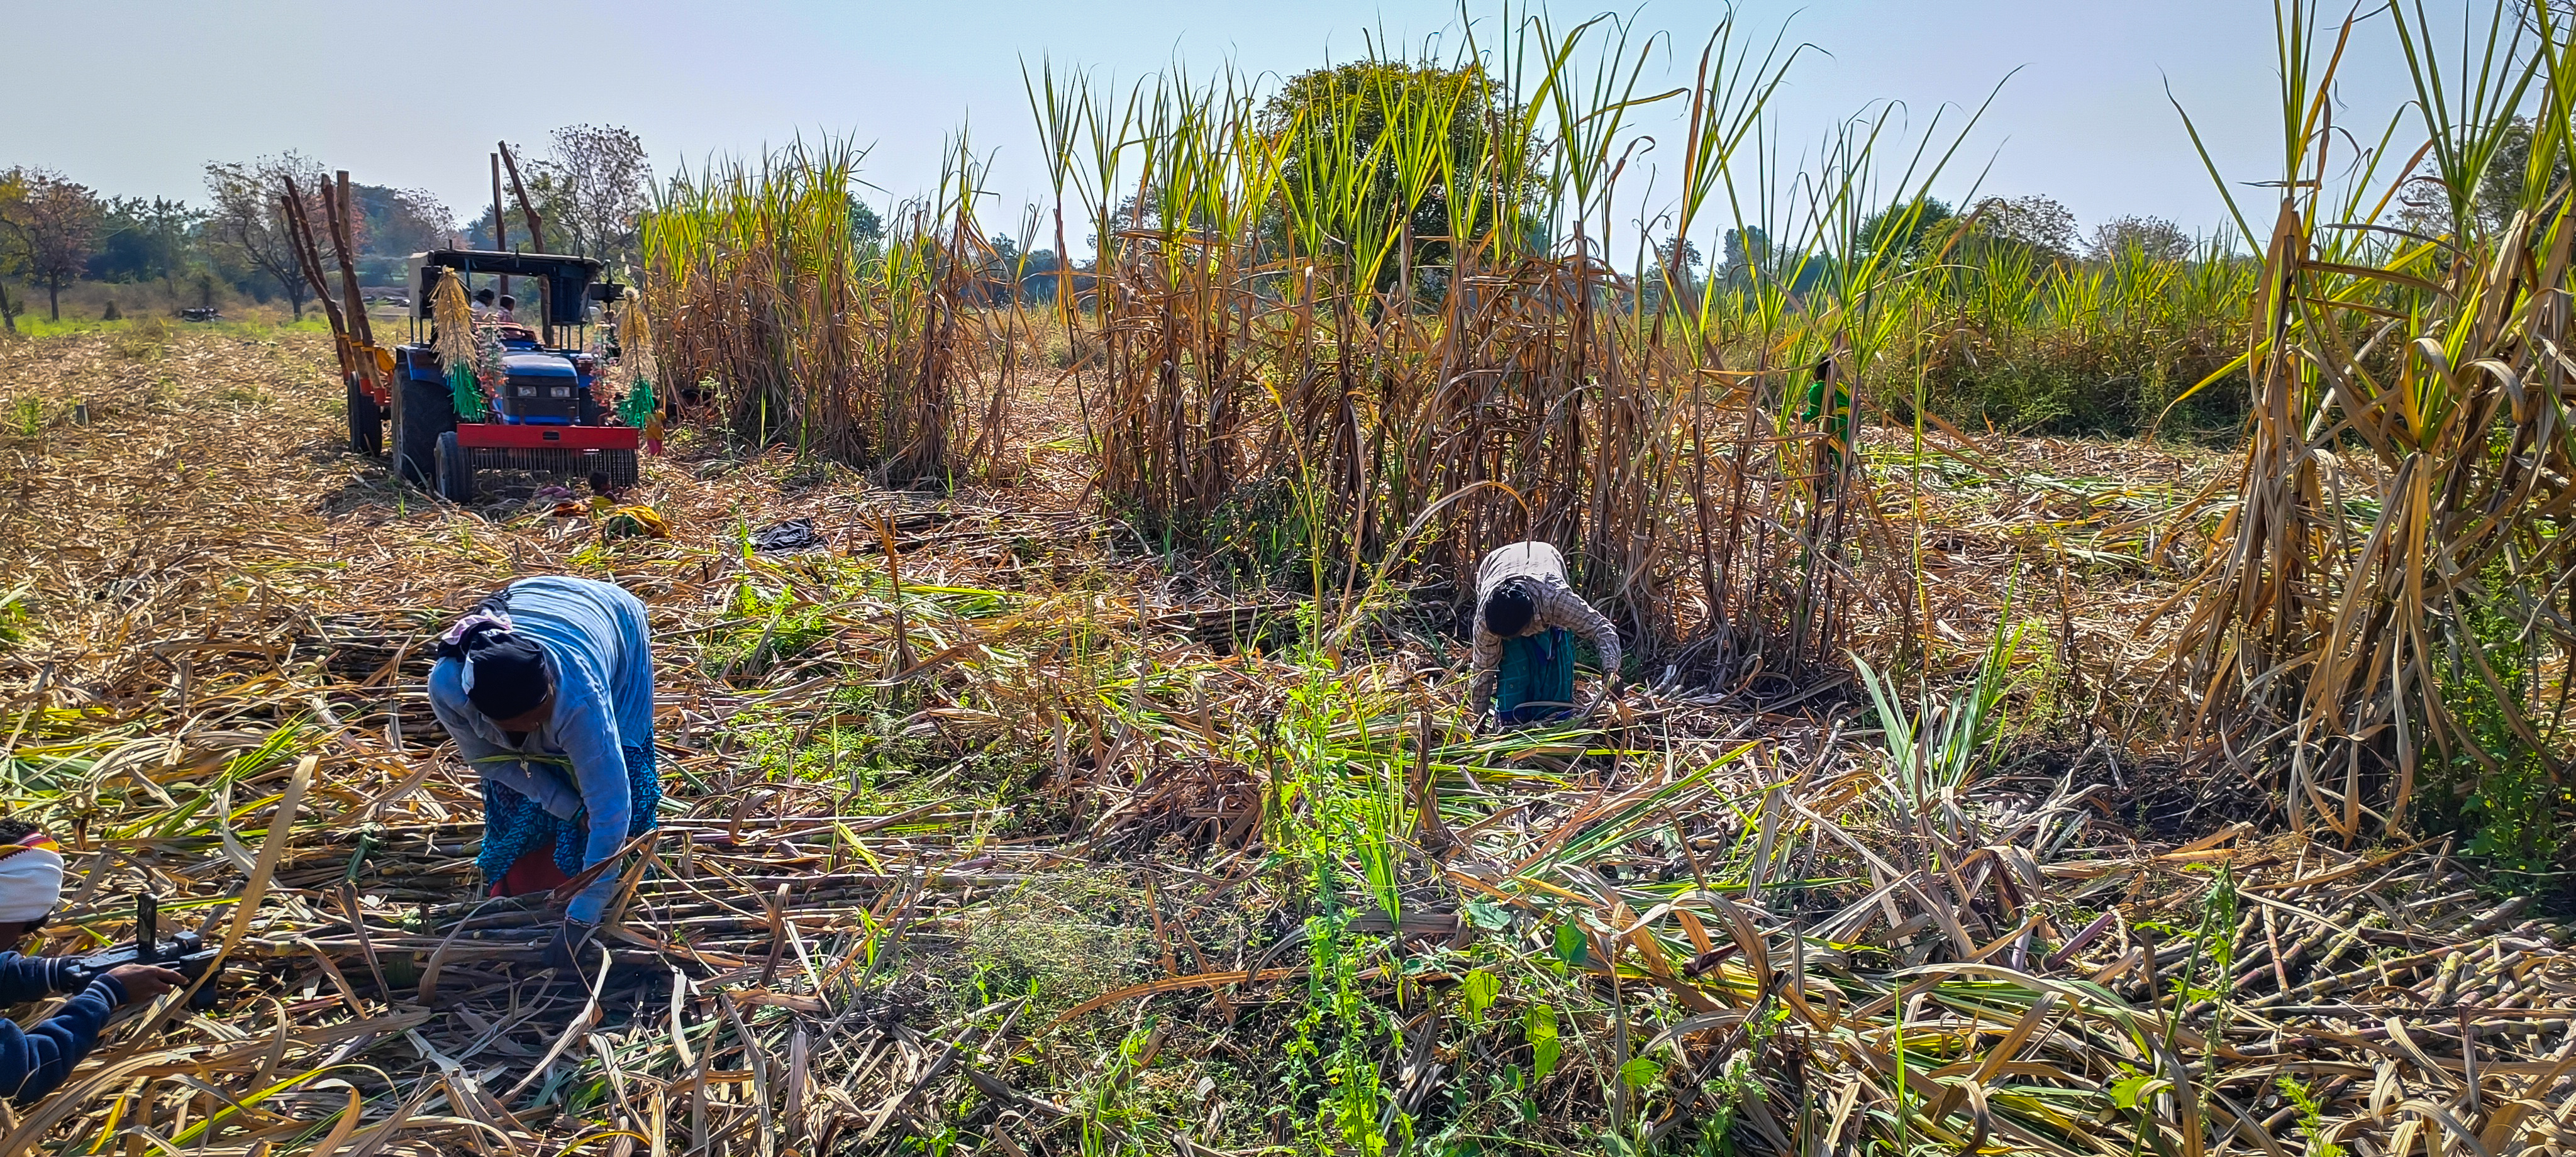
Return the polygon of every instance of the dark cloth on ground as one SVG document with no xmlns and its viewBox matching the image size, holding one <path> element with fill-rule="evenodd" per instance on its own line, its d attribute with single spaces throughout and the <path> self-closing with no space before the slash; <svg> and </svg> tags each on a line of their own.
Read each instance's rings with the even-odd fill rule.
<svg viewBox="0 0 2576 1157">
<path fill-rule="evenodd" d="M 793 553 L 824 548 L 826 544 L 811 518 L 793 518 L 761 528 L 751 534 L 751 544 L 754 551 L 762 553 Z"/>
</svg>

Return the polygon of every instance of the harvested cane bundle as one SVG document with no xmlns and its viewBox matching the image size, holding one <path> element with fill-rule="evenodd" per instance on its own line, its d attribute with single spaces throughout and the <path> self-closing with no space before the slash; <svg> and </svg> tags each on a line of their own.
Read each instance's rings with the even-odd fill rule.
<svg viewBox="0 0 2576 1157">
<path fill-rule="evenodd" d="M 630 384 L 617 406 L 617 414 L 627 426 L 642 428 L 652 419 L 657 408 L 653 382 L 657 374 L 648 315 L 639 290 L 631 288 L 620 299 L 617 330 L 620 360 L 630 373 Z"/>
<path fill-rule="evenodd" d="M 476 345 L 471 306 L 461 279 L 454 270 L 441 269 L 438 283 L 432 294 L 432 315 L 434 323 L 434 347 L 446 369 L 447 379 L 458 418 L 475 421 L 483 416 L 485 393 L 477 386 L 477 362 L 483 353 Z"/>
</svg>

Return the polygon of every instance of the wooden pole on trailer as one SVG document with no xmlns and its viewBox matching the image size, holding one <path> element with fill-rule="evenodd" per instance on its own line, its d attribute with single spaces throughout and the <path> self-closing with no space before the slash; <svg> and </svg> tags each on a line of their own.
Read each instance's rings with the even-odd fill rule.
<svg viewBox="0 0 2576 1157">
<path fill-rule="evenodd" d="M 349 358 L 357 364 L 358 374 L 371 394 L 382 394 L 388 417 L 397 400 L 396 382 L 380 359 L 354 265 L 357 250 L 355 234 L 356 213 L 347 170 L 336 172 L 336 196 L 329 198 L 332 211 L 329 223 L 342 278 L 342 287 L 351 331 L 343 343 L 349 345 Z"/>
<path fill-rule="evenodd" d="M 346 383 L 353 375 L 374 382 L 378 368 L 372 361 L 372 354 L 358 347 L 328 284 L 318 246 L 301 193 L 290 178 L 284 178 L 280 201 L 286 218 L 288 239 L 298 264 L 323 307 L 334 334 L 334 346 Z M 401 396 L 388 385 L 393 441 L 392 460 L 397 482 L 401 476 Z M 344 291 L 353 301 L 356 297 L 350 266 L 343 248 Z M 319 190 L 334 217 L 340 216 L 340 202 L 328 187 Z M 334 248 L 343 246 L 334 221 Z"/>
<path fill-rule="evenodd" d="M 364 377 L 372 384 L 380 376 L 371 351 L 375 345 L 354 266 L 355 246 L 355 214 L 348 173 L 343 170 L 336 173 L 336 190 L 328 200 L 330 232 L 342 279 L 342 293 L 349 323 L 350 335 L 358 344 L 355 354 Z"/>
<path fill-rule="evenodd" d="M 512 190 L 520 205 L 529 234 L 531 247 L 537 252 L 546 252 L 541 216 L 534 208 L 528 196 L 515 162 L 515 156 L 504 141 L 499 146 L 499 157 L 507 172 Z"/>
<path fill-rule="evenodd" d="M 334 345 L 344 376 L 356 371 L 354 355 L 347 339 L 348 329 L 327 279 L 302 198 L 302 194 L 291 177 L 281 178 L 280 200 L 288 228 L 288 239 L 298 264 L 324 310 L 335 339 Z"/>
<path fill-rule="evenodd" d="M 507 227 L 502 195 L 500 154 L 490 154 L 491 169 L 493 232 L 494 247 L 496 251 L 507 252 L 509 247 L 506 238 Z M 499 293 L 505 295 L 510 293 L 509 274 L 499 275 Z"/>
<path fill-rule="evenodd" d="M 507 171 L 512 189 L 518 200 L 524 216 L 533 250 L 542 253 L 547 251 L 541 218 L 528 197 L 513 155 L 505 142 L 497 142 L 501 161 Z M 540 278 L 538 303 L 544 344 L 552 346 L 554 341 L 550 295 L 552 291 L 550 279 Z"/>
</svg>

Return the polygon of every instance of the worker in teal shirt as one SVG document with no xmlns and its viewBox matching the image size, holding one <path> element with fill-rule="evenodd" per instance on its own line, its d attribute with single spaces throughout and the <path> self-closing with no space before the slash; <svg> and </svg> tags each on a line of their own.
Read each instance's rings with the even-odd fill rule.
<svg viewBox="0 0 2576 1157">
<path fill-rule="evenodd" d="M 493 895 L 523 895 L 552 889 L 613 856 L 631 838 L 653 828 L 660 795 L 653 740 L 653 672 L 645 608 L 633 595 L 610 583 L 566 576 L 518 580 L 487 599 L 442 636 L 428 686 L 433 710 L 482 779 L 487 822 L 478 865 Z M 561 966 L 595 930 L 619 883 L 612 869 L 571 899 L 548 958 Z"/>
<path fill-rule="evenodd" d="M 1820 424 L 1822 434 L 1815 457 L 1816 489 L 1819 499 L 1828 498 L 1834 494 L 1845 471 L 1845 461 L 1849 450 L 1852 398 L 1851 389 L 1841 370 L 1837 355 L 1846 352 L 1838 342 L 1836 353 L 1819 360 L 1808 390 L 1801 420 Z"/>
</svg>

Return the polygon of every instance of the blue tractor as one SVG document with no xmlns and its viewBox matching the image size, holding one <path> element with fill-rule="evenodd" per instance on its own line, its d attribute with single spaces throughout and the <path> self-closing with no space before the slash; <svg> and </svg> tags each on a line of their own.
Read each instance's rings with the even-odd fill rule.
<svg viewBox="0 0 2576 1157">
<path fill-rule="evenodd" d="M 601 263 L 585 257 L 464 250 L 438 250 L 411 257 L 411 341 L 392 350 L 394 388 L 381 391 L 352 384 L 350 411 L 353 444 L 367 446 L 384 414 L 391 413 L 398 476 L 460 503 L 472 500 L 478 471 L 508 469 L 605 480 L 620 488 L 636 481 L 642 432 L 623 423 L 598 395 L 603 358 L 585 349 L 591 305 L 617 301 L 625 287 L 600 280 Z M 435 326 L 431 305 L 442 268 L 458 275 L 495 274 L 528 279 L 537 286 L 539 325 L 535 328 L 509 321 L 489 321 L 503 349 L 498 389 L 475 380 L 463 415 L 447 369 L 425 330 Z"/>
</svg>

